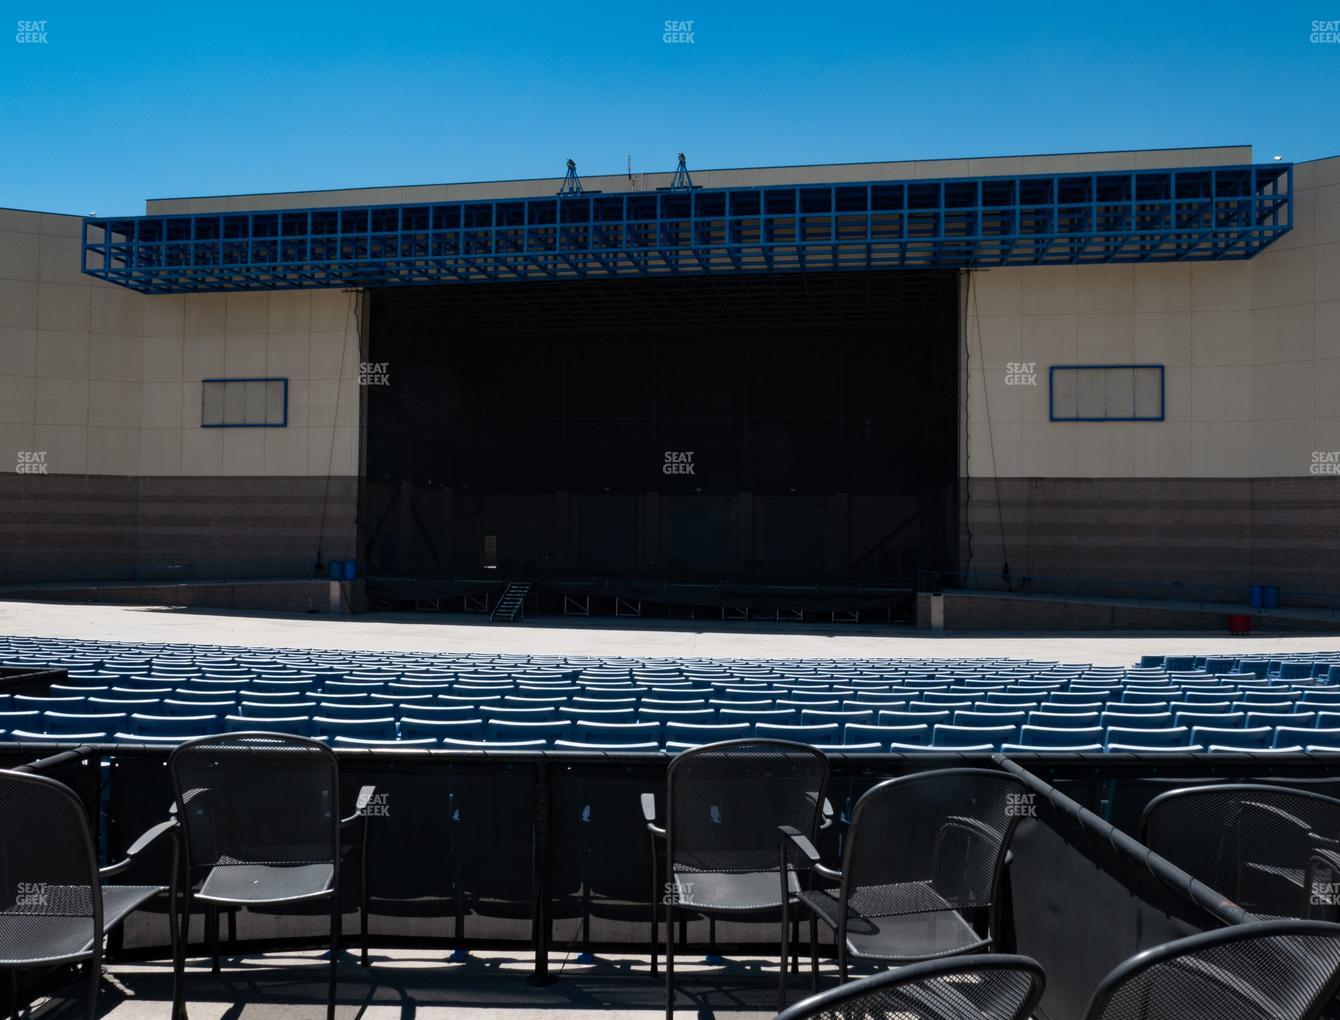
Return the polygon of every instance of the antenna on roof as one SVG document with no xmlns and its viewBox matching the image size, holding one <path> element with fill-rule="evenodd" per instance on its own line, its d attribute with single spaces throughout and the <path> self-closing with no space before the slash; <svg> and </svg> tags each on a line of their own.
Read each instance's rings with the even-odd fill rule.
<svg viewBox="0 0 1340 1020">
<path fill-rule="evenodd" d="M 686 165 L 686 156 L 681 151 L 678 155 L 678 164 L 668 190 L 675 191 L 691 191 L 694 187 Z"/>
<path fill-rule="evenodd" d="M 567 170 L 566 175 L 558 193 L 559 197 L 579 196 L 583 194 L 583 189 L 581 181 L 577 174 L 575 161 L 569 158 L 566 163 Z"/>
</svg>

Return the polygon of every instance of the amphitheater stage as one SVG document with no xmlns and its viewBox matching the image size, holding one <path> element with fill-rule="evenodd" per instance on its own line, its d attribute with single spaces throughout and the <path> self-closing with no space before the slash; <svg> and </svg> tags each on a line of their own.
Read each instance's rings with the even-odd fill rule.
<svg viewBox="0 0 1340 1020">
<path fill-rule="evenodd" d="M 454 618 L 424 614 L 365 614 L 346 616 L 209 611 L 158 605 L 75 605 L 40 602 L 0 602 L 0 633 L 42 637 L 380 651 L 434 651 L 694 657 L 1011 657 L 1127 666 L 1147 654 L 1270 654 L 1334 650 L 1340 630 L 1310 635 L 1272 633 L 1235 636 L 1188 632 L 1052 633 L 1036 630 L 1008 632 L 936 633 L 896 627 L 868 625 L 587 619 L 576 625 L 569 617 L 514 624 L 463 623 Z"/>
</svg>

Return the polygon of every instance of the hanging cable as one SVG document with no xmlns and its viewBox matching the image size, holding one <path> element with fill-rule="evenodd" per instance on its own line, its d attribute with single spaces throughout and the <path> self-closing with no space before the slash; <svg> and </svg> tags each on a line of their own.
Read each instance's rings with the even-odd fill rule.
<svg viewBox="0 0 1340 1020">
<path fill-rule="evenodd" d="M 336 394 L 327 469 L 325 478 L 316 554 L 315 568 L 319 574 L 323 568 L 324 537 L 330 498 L 330 488 L 336 442 L 339 427 L 341 400 L 346 373 L 346 366 L 350 335 L 357 336 L 361 348 L 363 328 L 363 291 L 350 289 L 343 342 Z"/>
<path fill-rule="evenodd" d="M 971 305 L 972 322 L 976 331 L 978 359 L 982 366 L 984 407 L 995 502 L 1002 553 L 1002 578 L 1008 591 L 1012 589 L 1000 488 L 1000 478 L 995 456 L 993 423 L 990 410 L 989 381 L 986 376 L 980 314 L 976 290 L 973 284 L 973 272 L 968 272 L 967 303 Z M 965 392 L 970 386 L 970 376 L 965 381 Z"/>
</svg>

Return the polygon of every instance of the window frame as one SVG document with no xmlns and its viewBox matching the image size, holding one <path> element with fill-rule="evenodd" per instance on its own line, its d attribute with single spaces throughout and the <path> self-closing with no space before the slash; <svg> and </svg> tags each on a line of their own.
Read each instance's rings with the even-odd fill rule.
<svg viewBox="0 0 1340 1020">
<path fill-rule="evenodd" d="M 1048 391 L 1049 417 L 1050 422 L 1069 423 L 1098 422 L 1162 422 L 1166 420 L 1166 366 L 1161 363 L 1101 363 L 1097 364 L 1066 364 L 1050 366 Z M 1138 370 L 1158 370 L 1158 387 L 1159 407 L 1157 416 L 1141 416 L 1133 414 L 1128 416 L 1080 416 L 1077 411 L 1075 416 L 1058 416 L 1055 405 L 1055 375 L 1058 370 L 1078 372 L 1083 370 L 1108 371 L 1113 369 Z"/>
<path fill-rule="evenodd" d="M 289 398 L 289 379 L 285 377 L 213 377 L 201 379 L 201 428 L 285 428 L 288 424 Z M 225 384 L 250 382 L 277 383 L 282 384 L 282 419 L 278 422 L 262 422 L 256 423 L 223 421 L 212 423 L 205 422 L 205 398 L 206 386 L 212 383 Z"/>
</svg>

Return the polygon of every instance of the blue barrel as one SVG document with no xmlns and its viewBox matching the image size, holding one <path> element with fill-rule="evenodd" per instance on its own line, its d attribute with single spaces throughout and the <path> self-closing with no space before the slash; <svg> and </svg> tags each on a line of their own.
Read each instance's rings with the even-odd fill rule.
<svg viewBox="0 0 1340 1020">
<path fill-rule="evenodd" d="M 1263 586 L 1263 607 L 1267 609 L 1277 609 L 1279 605 L 1280 590 L 1278 586 L 1272 585 Z"/>
<path fill-rule="evenodd" d="M 356 560 L 351 559 L 343 561 L 343 579 L 350 582 L 356 578 L 357 570 L 357 565 Z"/>
<path fill-rule="evenodd" d="M 330 560 L 327 566 L 329 579 L 333 581 L 337 581 L 341 579 L 343 571 L 341 561 L 335 560 Z"/>
<path fill-rule="evenodd" d="M 1249 602 L 1253 608 L 1263 608 L 1263 601 L 1264 597 L 1262 585 L 1250 585 Z"/>
</svg>

